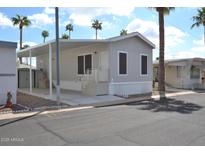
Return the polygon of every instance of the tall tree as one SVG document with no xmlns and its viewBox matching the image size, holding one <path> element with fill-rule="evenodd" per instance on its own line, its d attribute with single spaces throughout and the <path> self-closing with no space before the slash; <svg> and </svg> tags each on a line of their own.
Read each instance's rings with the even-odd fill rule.
<svg viewBox="0 0 205 154">
<path fill-rule="evenodd" d="M 62 39 L 69 39 L 69 36 L 66 34 L 62 34 Z"/>
<path fill-rule="evenodd" d="M 205 43 L 205 7 L 202 8 L 197 10 L 197 15 L 196 16 L 192 16 L 194 17 L 192 18 L 194 22 L 194 24 L 190 27 L 192 28 L 196 27 L 203 26 L 204 30 L 204 45 Z"/>
<path fill-rule="evenodd" d="M 43 38 L 43 42 L 45 43 L 46 37 L 50 36 L 49 35 L 49 32 L 45 30 L 44 31 L 43 30 L 41 34 Z"/>
<path fill-rule="evenodd" d="M 92 29 L 93 27 L 96 31 L 96 41 L 97 39 L 97 32 L 98 30 L 102 30 L 102 22 L 99 22 L 99 20 L 94 20 L 92 23 Z"/>
<path fill-rule="evenodd" d="M 120 31 L 120 36 L 125 35 L 127 35 L 127 33 L 128 35 L 127 30 L 123 29 Z"/>
<path fill-rule="evenodd" d="M 67 26 L 66 24 L 66 31 L 69 31 L 69 38 L 71 38 L 71 31 L 73 31 L 73 25 L 72 24 L 68 24 Z"/>
<path fill-rule="evenodd" d="M 31 25 L 31 21 L 25 16 L 21 16 L 17 14 L 16 16 L 11 18 L 11 20 L 14 26 L 17 25 L 19 26 L 20 34 L 20 49 L 22 49 L 23 48 L 22 43 L 22 39 L 23 27 L 27 27 Z"/>
<path fill-rule="evenodd" d="M 164 53 L 165 45 L 165 41 L 164 36 L 165 38 L 164 27 L 164 15 L 169 15 L 170 11 L 176 9 L 172 7 L 155 7 L 157 8 L 153 8 L 158 12 L 159 24 L 159 72 L 158 77 L 159 89 L 160 99 L 161 99 L 165 98 L 165 70 L 164 61 L 164 57 L 165 51 Z"/>
</svg>

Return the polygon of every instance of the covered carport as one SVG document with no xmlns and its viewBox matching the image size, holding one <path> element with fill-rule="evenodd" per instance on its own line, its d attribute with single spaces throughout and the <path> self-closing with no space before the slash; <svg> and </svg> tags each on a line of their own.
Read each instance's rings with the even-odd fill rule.
<svg viewBox="0 0 205 154">
<path fill-rule="evenodd" d="M 48 71 L 49 89 L 49 94 L 51 98 L 53 94 L 53 81 L 52 77 L 53 69 L 55 69 L 52 65 L 52 59 L 56 57 L 55 53 L 56 45 L 55 40 L 51 40 L 51 41 L 31 47 L 21 50 L 17 53 L 17 56 L 20 58 L 26 57 L 29 58 L 30 61 L 32 61 L 32 57 L 36 57 L 44 54 L 48 54 Z M 79 48 L 91 45 L 93 45 L 107 42 L 107 40 L 100 40 L 82 39 L 73 39 L 71 40 L 59 39 L 59 44 L 60 52 L 61 52 L 65 50 L 70 50 L 75 48 Z M 32 72 L 32 63 L 30 63 L 29 74 L 29 92 L 32 93 L 33 93 Z"/>
</svg>

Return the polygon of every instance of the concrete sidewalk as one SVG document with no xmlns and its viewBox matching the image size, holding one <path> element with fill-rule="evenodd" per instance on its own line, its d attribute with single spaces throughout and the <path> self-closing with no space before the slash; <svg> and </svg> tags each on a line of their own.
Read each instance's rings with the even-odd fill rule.
<svg viewBox="0 0 205 154">
<path fill-rule="evenodd" d="M 197 92 L 191 91 L 181 91 L 183 92 L 179 91 L 181 92 L 167 93 L 166 92 L 166 97 L 172 97 L 182 95 L 193 94 Z M 151 97 L 155 99 L 156 98 L 160 98 L 160 95 L 154 95 Z"/>
<path fill-rule="evenodd" d="M 81 110 L 85 109 L 96 108 L 110 106 L 121 105 L 135 102 L 139 102 L 145 100 L 154 99 L 158 99 L 159 97 L 159 95 L 155 95 L 151 97 L 152 98 L 146 96 L 142 97 L 132 98 L 118 100 L 112 101 L 103 102 L 99 103 L 93 103 L 81 105 L 71 106 L 70 108 L 60 109 L 55 108 L 57 109 L 55 110 L 53 109 L 49 111 L 45 109 L 40 110 L 40 109 L 36 111 L 35 110 L 30 112 L 20 113 L 12 113 L 4 114 L 0 115 L 0 120 L 10 119 L 21 118 L 34 115 L 39 113 L 41 114 L 45 114 L 56 113 L 65 112 Z M 167 97 L 171 97 L 183 95 L 193 94 L 196 92 L 191 91 L 188 91 L 184 92 L 179 92 L 168 94 L 166 94 Z"/>
</svg>

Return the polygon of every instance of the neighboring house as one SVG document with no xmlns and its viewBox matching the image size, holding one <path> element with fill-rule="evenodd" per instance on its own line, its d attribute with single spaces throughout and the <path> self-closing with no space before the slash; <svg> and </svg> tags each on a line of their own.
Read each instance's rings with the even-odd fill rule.
<svg viewBox="0 0 205 154">
<path fill-rule="evenodd" d="M 168 86 L 177 87 L 175 88 L 194 89 L 205 89 L 205 59 L 201 58 L 187 58 L 189 59 L 184 59 L 166 60 L 165 63 L 165 81 Z M 157 80 L 158 72 L 158 61 L 155 61 L 153 66 L 154 78 L 156 80 Z"/>
<path fill-rule="evenodd" d="M 61 88 L 71 90 L 80 91 L 85 94 L 92 95 L 106 95 L 106 94 L 122 96 L 126 97 L 130 95 L 143 94 L 150 94 L 152 91 L 152 50 L 156 46 L 138 32 L 135 32 L 127 35 L 115 37 L 103 40 L 79 39 L 68 39 L 70 40 L 59 39 L 60 53 L 60 70 Z M 56 83 L 56 60 L 55 53 L 56 49 L 55 40 L 53 40 L 48 42 L 21 50 L 18 54 L 18 57 L 29 57 L 29 55 L 36 57 L 37 69 L 46 72 L 50 87 Z M 50 88 L 50 93 L 52 93 L 52 88 Z"/>
<path fill-rule="evenodd" d="M 16 66 L 16 53 L 17 43 L 12 42 L 0 41 L 0 104 L 5 104 L 6 102 L 7 96 L 7 92 L 11 92 L 13 97 L 13 103 L 16 103 L 16 97 L 17 85 Z"/>
</svg>

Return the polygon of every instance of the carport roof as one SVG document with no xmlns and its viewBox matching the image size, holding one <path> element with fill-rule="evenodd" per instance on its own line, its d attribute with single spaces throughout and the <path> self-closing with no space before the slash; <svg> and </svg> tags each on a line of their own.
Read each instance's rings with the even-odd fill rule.
<svg viewBox="0 0 205 154">
<path fill-rule="evenodd" d="M 126 39 L 133 37 L 137 37 L 141 39 L 146 43 L 153 48 L 155 48 L 155 45 L 150 41 L 142 35 L 141 34 L 137 32 L 134 32 L 127 35 L 114 37 L 106 39 L 97 40 L 91 39 L 71 39 L 67 40 L 63 39 L 59 39 L 59 44 L 60 50 L 67 49 L 71 49 L 73 48 L 86 46 L 91 45 L 107 43 L 112 42 L 118 41 Z M 55 40 L 51 40 L 51 41 L 30 47 L 27 48 L 19 51 L 17 51 L 17 56 L 20 57 L 27 57 L 29 56 L 29 52 L 31 49 L 32 53 L 32 56 L 36 56 L 47 53 L 49 49 L 49 44 L 51 45 L 52 49 L 55 49 L 52 51 L 56 51 L 55 50 L 56 45 Z"/>
</svg>

